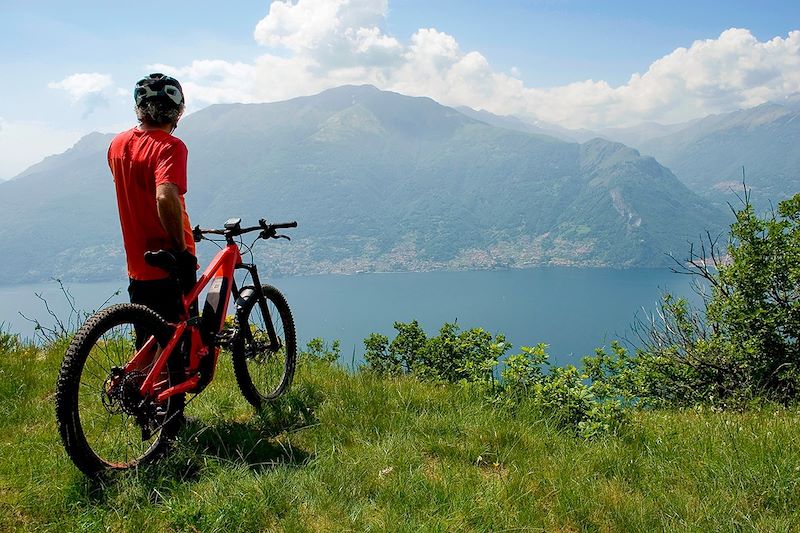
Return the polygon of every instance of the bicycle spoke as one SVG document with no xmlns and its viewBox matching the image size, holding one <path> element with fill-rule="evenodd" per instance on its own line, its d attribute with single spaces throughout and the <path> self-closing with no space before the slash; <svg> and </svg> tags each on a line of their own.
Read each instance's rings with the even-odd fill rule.
<svg viewBox="0 0 800 533">
<path fill-rule="evenodd" d="M 259 408 L 264 401 L 274 399 L 285 391 L 292 378 L 294 363 L 294 331 L 290 312 L 284 298 L 274 287 L 264 286 L 265 302 L 253 301 L 244 313 L 248 323 L 239 325 L 250 335 L 242 335 L 235 346 L 234 369 L 242 392 L 251 404 Z M 287 346 L 292 350 L 290 358 L 287 354 Z M 284 330 L 291 326 L 290 335 Z"/>
<path fill-rule="evenodd" d="M 132 359 L 136 352 L 134 339 L 130 325 L 124 324 L 104 332 L 88 354 L 82 378 L 79 382 L 80 407 L 79 412 L 87 441 L 95 452 L 105 460 L 113 464 L 128 464 L 142 455 L 157 436 L 158 430 L 149 441 L 141 442 L 141 429 L 135 417 L 123 411 L 122 401 L 131 404 L 124 409 L 131 409 L 138 400 L 124 400 L 136 388 L 136 384 L 112 384 L 112 368 L 122 369 Z M 138 371 L 143 377 L 152 367 L 152 362 Z"/>
</svg>

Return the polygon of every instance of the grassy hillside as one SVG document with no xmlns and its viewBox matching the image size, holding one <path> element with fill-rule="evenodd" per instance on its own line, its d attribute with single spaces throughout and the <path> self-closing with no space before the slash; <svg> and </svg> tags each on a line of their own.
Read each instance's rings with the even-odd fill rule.
<svg viewBox="0 0 800 533">
<path fill-rule="evenodd" d="M 365 373 L 350 373 L 320 361 L 303 360 L 290 395 L 257 416 L 237 392 L 228 360 L 222 357 L 218 379 L 187 410 L 196 420 L 185 429 L 171 458 L 155 467 L 123 475 L 106 486 L 93 486 L 78 473 L 62 450 L 54 424 L 53 388 L 64 346 L 46 350 L 0 342 L 0 530 L 54 531 L 367 531 L 486 530 L 569 531 L 796 531 L 800 526 L 800 410 L 767 407 L 742 414 L 701 411 L 638 411 L 621 434 L 587 442 L 559 431 L 547 420 L 523 408 L 512 413 L 490 405 L 471 388 L 420 383 L 411 379 L 382 380 Z"/>
</svg>

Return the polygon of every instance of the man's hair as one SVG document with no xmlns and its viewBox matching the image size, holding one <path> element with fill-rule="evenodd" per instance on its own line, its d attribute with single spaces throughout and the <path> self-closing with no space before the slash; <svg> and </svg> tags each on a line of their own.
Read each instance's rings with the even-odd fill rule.
<svg viewBox="0 0 800 533">
<path fill-rule="evenodd" d="M 157 127 L 176 123 L 183 113 L 185 107 L 183 103 L 178 106 L 171 105 L 162 101 L 153 100 L 142 102 L 141 106 L 135 106 L 135 111 L 139 122 L 146 126 Z"/>
</svg>

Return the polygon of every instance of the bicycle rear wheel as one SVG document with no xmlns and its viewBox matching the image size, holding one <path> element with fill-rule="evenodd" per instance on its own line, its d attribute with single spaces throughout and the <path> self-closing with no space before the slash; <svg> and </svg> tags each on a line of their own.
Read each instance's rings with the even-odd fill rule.
<svg viewBox="0 0 800 533">
<path fill-rule="evenodd" d="M 63 444 L 70 458 L 86 476 L 95 477 L 108 470 L 122 470 L 155 460 L 165 452 L 171 439 L 180 427 L 185 398 L 184 394 L 172 396 L 160 405 L 140 398 L 139 388 L 152 367 L 156 353 L 160 352 L 172 336 L 172 328 L 157 314 L 145 306 L 133 304 L 118 304 L 102 310 L 90 317 L 74 336 L 63 361 L 56 388 L 56 418 Z M 159 387 L 164 390 L 183 379 L 183 365 L 179 357 L 170 357 L 169 368 L 160 378 Z M 142 344 L 150 340 L 147 356 L 136 368 L 124 369 Z"/>
<path fill-rule="evenodd" d="M 264 301 L 257 297 L 255 289 L 251 287 L 242 290 L 243 295 L 247 289 L 251 291 L 242 308 L 237 312 L 238 332 L 232 344 L 233 367 L 237 382 L 243 395 L 254 407 L 259 408 L 267 401 L 277 398 L 287 390 L 293 380 L 296 358 L 296 337 L 294 324 L 291 312 L 284 296 L 274 286 L 262 285 Z M 270 342 L 267 327 L 267 319 L 272 323 L 278 343 L 274 344 Z"/>
</svg>

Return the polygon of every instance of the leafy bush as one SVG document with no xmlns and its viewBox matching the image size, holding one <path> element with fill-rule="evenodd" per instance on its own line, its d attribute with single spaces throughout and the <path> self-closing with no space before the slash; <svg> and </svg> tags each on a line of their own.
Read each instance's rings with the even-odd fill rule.
<svg viewBox="0 0 800 533">
<path fill-rule="evenodd" d="M 364 339 L 365 352 L 364 357 L 368 367 L 379 375 L 386 376 L 396 375 L 402 372 L 402 368 L 399 361 L 388 353 L 389 338 L 381 334 L 373 333 Z"/>
<path fill-rule="evenodd" d="M 521 353 L 507 357 L 500 372 L 500 360 L 510 348 L 502 333 L 494 336 L 479 327 L 461 332 L 455 323 L 445 323 L 436 336 L 428 338 L 417 322 L 393 324 L 397 334 L 391 342 L 385 335 L 373 334 L 365 339 L 367 367 L 381 375 L 412 374 L 423 380 L 488 385 L 492 399 L 511 407 L 527 403 L 559 424 L 587 438 L 617 430 L 626 418 L 626 406 L 673 406 L 707 404 L 720 407 L 737 406 L 755 399 L 787 403 L 796 400 L 800 389 L 800 194 L 779 204 L 778 209 L 765 218 L 758 218 L 745 195 L 743 208 L 736 215 L 724 254 L 710 236 L 697 253 L 691 248 L 689 260 L 679 271 L 700 277 L 698 289 L 704 297 L 704 310 L 693 309 L 685 300 L 665 294 L 657 311 L 637 328 L 643 347 L 631 354 L 618 343 L 612 343 L 610 351 L 600 349 L 583 360 L 583 366 L 551 367 L 544 344 L 521 348 Z M 501 375 L 499 387 L 494 376 Z"/>
<path fill-rule="evenodd" d="M 530 403 L 544 415 L 554 420 L 559 427 L 567 428 L 586 438 L 592 438 L 603 434 L 616 432 L 626 419 L 620 392 L 613 380 L 598 372 L 606 358 L 602 349 L 595 358 L 585 358 L 583 370 L 571 365 L 563 367 L 551 367 L 545 344 L 540 344 L 534 347 L 521 347 L 522 353 L 510 356 L 502 373 L 502 394 L 507 403 L 513 406 L 522 403 Z M 587 384 L 593 374 L 597 379 Z M 615 349 L 623 350 L 616 344 Z M 619 375 L 612 371 L 611 376 Z"/>
<path fill-rule="evenodd" d="M 340 356 L 340 341 L 337 339 L 333 341 L 331 346 L 324 342 L 322 338 L 312 338 L 307 344 L 306 348 L 300 351 L 299 355 L 301 359 L 308 359 L 324 361 L 331 364 L 337 362 Z"/>
<path fill-rule="evenodd" d="M 445 323 L 436 336 L 428 338 L 416 322 L 395 323 L 396 335 L 392 341 L 380 334 L 372 334 L 364 340 L 366 350 L 365 359 L 370 370 L 381 375 L 411 374 L 422 380 L 466 384 L 480 387 L 493 402 L 502 404 L 508 409 L 522 404 L 529 406 L 561 427 L 588 438 L 615 431 L 624 419 L 620 394 L 611 378 L 586 384 L 590 374 L 597 375 L 602 364 L 611 365 L 611 360 L 600 362 L 599 355 L 590 372 L 571 366 L 550 368 L 545 344 L 521 348 L 521 353 L 507 357 L 502 372 L 500 360 L 511 347 L 502 334 L 493 335 L 478 327 L 462 331 L 453 323 Z M 499 374 L 503 375 L 499 386 L 495 377 Z"/>
<path fill-rule="evenodd" d="M 509 356 L 505 362 L 506 367 L 501 373 L 505 393 L 510 397 L 518 400 L 533 395 L 535 387 L 543 381 L 544 377 L 543 366 L 549 365 L 548 356 L 546 352 L 547 344 L 539 344 L 534 347 L 521 346 L 522 353 Z"/>
<path fill-rule="evenodd" d="M 395 338 L 390 342 L 386 336 L 373 333 L 364 340 L 365 348 L 365 359 L 370 369 L 381 375 L 413 374 L 425 380 L 455 383 L 461 381 L 494 383 L 494 371 L 500 358 L 510 347 L 501 333 L 495 336 L 479 327 L 461 331 L 456 323 L 445 323 L 441 328 L 438 335 L 428 338 L 417 322 L 413 321 L 409 323 L 395 322 L 394 327 L 397 331 Z"/>
<path fill-rule="evenodd" d="M 397 375 L 403 373 L 410 373 L 420 369 L 422 363 L 420 359 L 428 339 L 416 320 L 409 323 L 395 322 L 393 327 L 399 332 L 390 344 L 387 336 L 373 333 L 364 340 L 365 348 L 365 359 L 372 370 L 382 375 Z"/>
<path fill-rule="evenodd" d="M 796 399 L 800 390 L 800 193 L 778 205 L 778 210 L 763 218 L 756 215 L 745 195 L 743 208 L 735 213 L 736 219 L 731 228 L 730 237 L 723 254 L 713 239 L 697 253 L 691 250 L 688 264 L 681 271 L 696 276 L 711 290 L 704 293 L 704 310 L 689 308 L 685 300 L 665 296 L 656 318 L 644 325 L 644 348 L 636 358 L 641 388 L 634 391 L 651 403 L 682 404 L 710 403 L 721 406 L 739 405 L 756 398 L 786 403 Z"/>
</svg>

